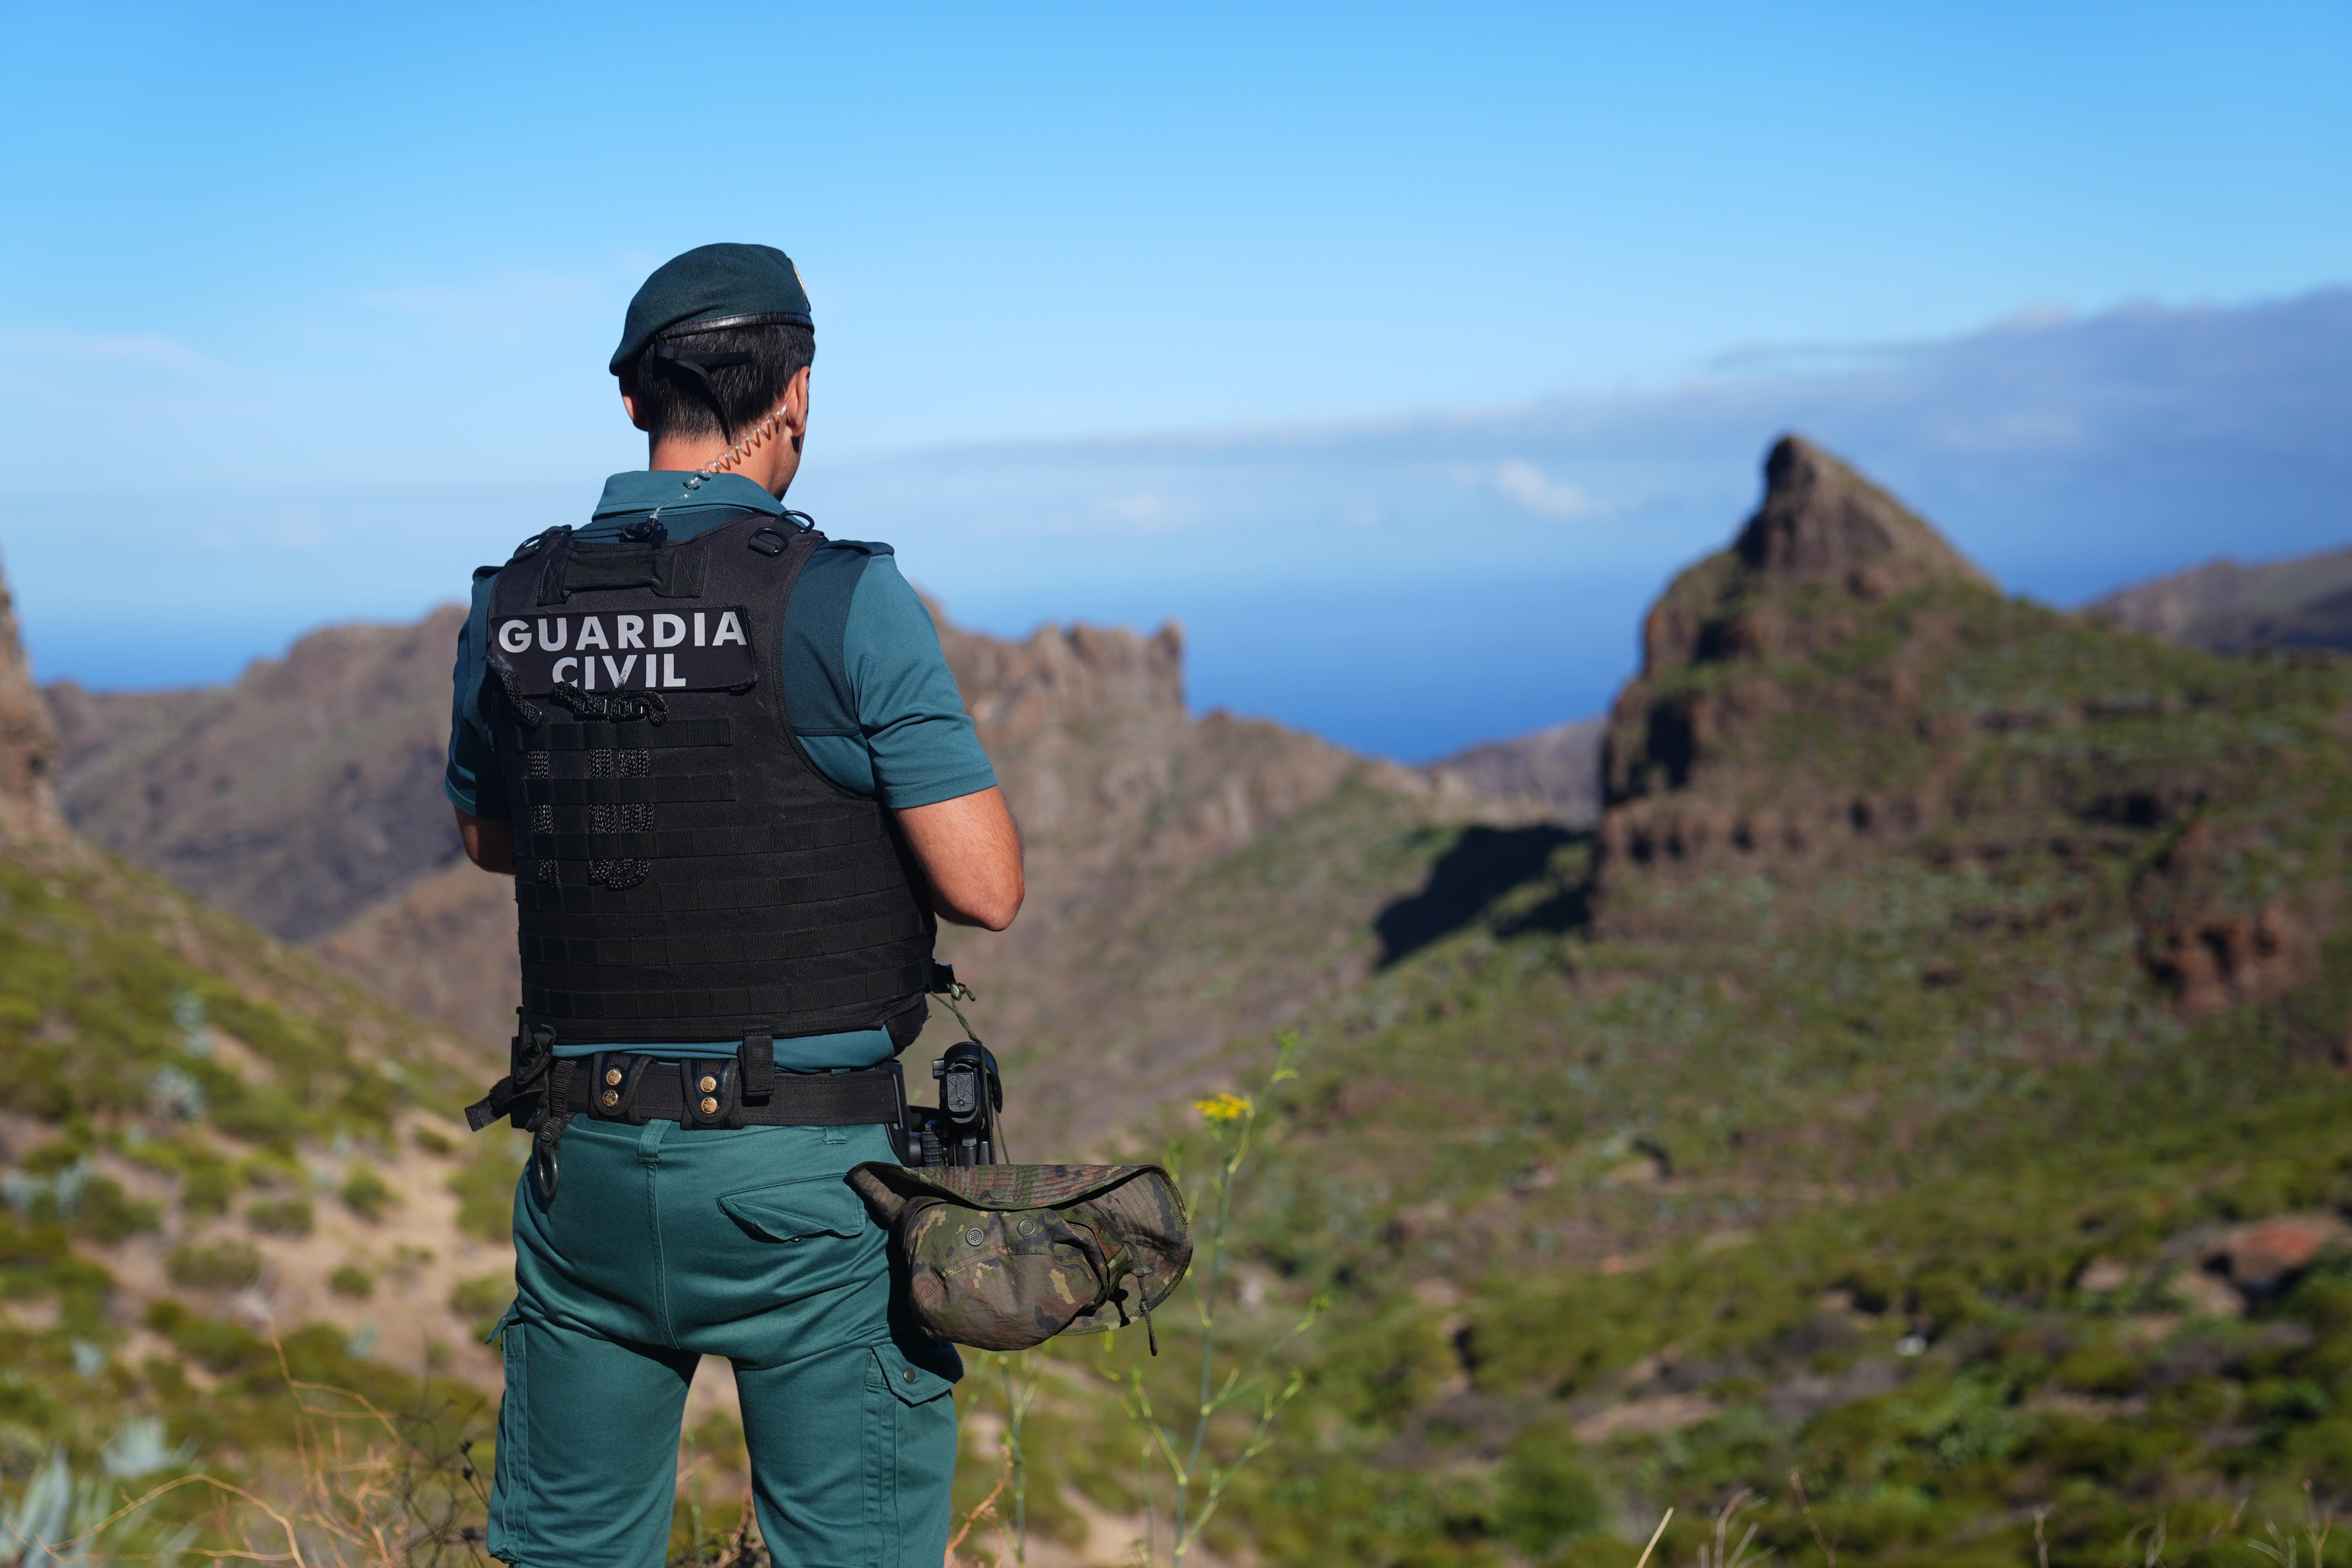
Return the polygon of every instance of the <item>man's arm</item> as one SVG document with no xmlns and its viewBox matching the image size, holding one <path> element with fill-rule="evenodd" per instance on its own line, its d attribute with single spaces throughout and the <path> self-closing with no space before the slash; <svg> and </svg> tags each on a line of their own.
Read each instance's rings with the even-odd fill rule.
<svg viewBox="0 0 2352 1568">
<path fill-rule="evenodd" d="M 513 853 L 512 824 L 506 820 L 478 818 L 458 809 L 456 816 L 465 853 L 473 863 L 486 871 L 511 876 L 517 871 Z"/>
<path fill-rule="evenodd" d="M 1025 898 L 1022 841 L 999 788 L 990 788 L 926 805 L 900 808 L 895 813 L 930 888 L 933 908 L 942 919 L 998 932 L 1010 925 Z M 502 823 L 484 823 L 479 826 L 501 829 L 499 843 L 511 870 L 510 840 Z M 473 853 L 473 838 L 468 835 L 468 853 Z"/>
</svg>

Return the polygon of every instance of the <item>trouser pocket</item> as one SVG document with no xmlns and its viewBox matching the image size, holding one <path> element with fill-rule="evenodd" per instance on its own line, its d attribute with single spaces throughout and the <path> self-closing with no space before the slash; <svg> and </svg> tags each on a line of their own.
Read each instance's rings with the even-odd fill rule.
<svg viewBox="0 0 2352 1568">
<path fill-rule="evenodd" d="M 510 1306 L 490 1335 L 500 1343 L 504 1367 L 504 1387 L 499 1413 L 486 1547 L 492 1556 L 510 1563 L 529 1551 L 529 1498 L 530 1472 L 528 1436 L 530 1419 L 529 1335 L 517 1326 L 518 1303 Z"/>
<path fill-rule="evenodd" d="M 957 1446 L 952 1378 L 909 1360 L 896 1343 L 886 1342 L 872 1345 L 866 1365 L 863 1405 L 866 1547 L 863 1568 L 935 1568 L 945 1554 Z"/>
</svg>

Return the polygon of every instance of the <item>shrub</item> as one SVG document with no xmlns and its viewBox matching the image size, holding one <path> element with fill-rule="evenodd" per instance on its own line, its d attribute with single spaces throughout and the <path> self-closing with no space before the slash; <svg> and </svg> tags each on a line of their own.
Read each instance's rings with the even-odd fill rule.
<svg viewBox="0 0 2352 1568">
<path fill-rule="evenodd" d="M 460 1199 L 457 1225 L 463 1231 L 496 1244 L 510 1238 L 512 1203 L 520 1165 L 517 1143 L 492 1137 L 488 1146 L 448 1179 L 448 1189 Z"/>
<path fill-rule="evenodd" d="M 1601 1529 L 1607 1516 L 1602 1500 L 1592 1479 L 1576 1461 L 1577 1444 L 1567 1431 L 1541 1426 L 1523 1433 L 1516 1442 L 1499 1475 L 1496 1521 L 1501 1536 L 1530 1559 L 1541 1561 L 1561 1544 Z"/>
<path fill-rule="evenodd" d="M 208 1246 L 183 1245 L 169 1255 L 166 1264 L 167 1276 L 173 1284 L 188 1289 L 235 1289 L 253 1284 L 259 1277 L 262 1260 L 258 1250 L 247 1242 L 231 1239 Z"/>
<path fill-rule="evenodd" d="M 288 1198 L 259 1203 L 247 1208 L 245 1218 L 252 1228 L 264 1234 L 293 1238 L 307 1237 L 314 1229 L 315 1218 L 311 1205 L 304 1198 Z"/>
<path fill-rule="evenodd" d="M 208 1217 L 226 1214 L 234 1191 L 234 1175 L 227 1163 L 215 1156 L 204 1155 L 188 1158 L 180 1199 L 182 1210 L 192 1216 Z"/>
<path fill-rule="evenodd" d="M 448 1303 L 453 1313 L 469 1321 L 477 1339 L 488 1336 L 514 1298 L 511 1276 L 495 1275 L 461 1281 L 452 1290 Z"/>
<path fill-rule="evenodd" d="M 437 1157 L 445 1157 L 454 1152 L 457 1146 L 453 1141 L 431 1128 L 420 1126 L 414 1130 L 412 1136 L 415 1146 L 428 1154 Z"/>
<path fill-rule="evenodd" d="M 373 1276 L 367 1270 L 355 1264 L 346 1264 L 337 1268 L 329 1278 L 329 1287 L 336 1294 L 354 1300 L 364 1300 L 372 1295 L 374 1284 Z"/>
<path fill-rule="evenodd" d="M 357 1163 L 352 1169 L 340 1190 L 340 1196 L 344 1204 L 363 1219 L 373 1222 L 380 1220 L 387 1209 L 399 1201 L 396 1194 L 370 1166 Z"/>
</svg>

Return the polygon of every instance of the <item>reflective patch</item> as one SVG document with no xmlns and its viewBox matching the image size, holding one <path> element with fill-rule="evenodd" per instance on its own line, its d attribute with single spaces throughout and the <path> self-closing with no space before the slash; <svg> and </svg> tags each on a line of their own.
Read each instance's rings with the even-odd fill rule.
<svg viewBox="0 0 2352 1568">
<path fill-rule="evenodd" d="M 490 628 L 491 647 L 511 662 L 525 694 L 545 695 L 562 681 L 589 691 L 740 689 L 755 682 L 757 667 L 746 633 L 748 617 L 740 605 L 642 612 L 574 611 L 527 615 L 497 619 Z"/>
</svg>

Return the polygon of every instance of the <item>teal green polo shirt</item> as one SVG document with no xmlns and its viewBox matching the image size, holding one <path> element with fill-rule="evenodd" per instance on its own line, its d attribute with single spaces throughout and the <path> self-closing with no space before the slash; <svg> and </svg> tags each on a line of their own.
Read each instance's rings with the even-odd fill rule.
<svg viewBox="0 0 2352 1568">
<path fill-rule="evenodd" d="M 782 692 L 805 755 L 824 776 L 840 787 L 900 809 L 956 798 L 994 786 L 997 779 L 963 706 L 929 612 L 898 570 L 887 545 L 831 541 L 803 567 L 779 652 Z M 750 508 L 782 518 L 783 503 L 752 481 L 732 474 L 703 478 L 677 471 L 630 471 L 611 476 L 589 522 L 573 536 L 592 542 L 618 540 L 623 526 L 657 514 L 673 541 L 685 541 Z M 470 612 L 459 636 L 445 792 L 458 810 L 478 817 L 502 819 L 509 815 L 482 702 L 490 591 L 499 568 L 484 566 L 474 573 Z M 874 1066 L 894 1055 L 887 1031 L 878 1029 L 775 1041 L 777 1066 L 803 1071 Z M 667 1058 L 733 1054 L 735 1041 L 637 1047 L 636 1051 Z M 592 1055 L 595 1047 L 566 1047 L 563 1054 Z"/>
</svg>

